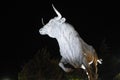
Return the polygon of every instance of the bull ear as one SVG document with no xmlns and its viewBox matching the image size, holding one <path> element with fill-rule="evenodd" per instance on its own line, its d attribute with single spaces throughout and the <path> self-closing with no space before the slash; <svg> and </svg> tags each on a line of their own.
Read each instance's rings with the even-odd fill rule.
<svg viewBox="0 0 120 80">
<path fill-rule="evenodd" d="M 63 23 L 67 20 L 65 18 L 61 18 L 60 21 L 60 23 Z"/>
</svg>

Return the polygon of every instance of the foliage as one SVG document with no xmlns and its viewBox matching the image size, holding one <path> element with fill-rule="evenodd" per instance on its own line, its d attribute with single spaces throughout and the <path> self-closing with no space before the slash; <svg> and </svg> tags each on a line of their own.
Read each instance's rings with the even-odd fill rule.
<svg viewBox="0 0 120 80">
<path fill-rule="evenodd" d="M 28 63 L 27 62 L 24 66 L 21 72 L 19 72 L 18 76 L 18 80 L 87 80 L 87 77 L 84 71 L 80 69 L 78 70 L 76 70 L 71 73 L 66 73 L 58 66 L 59 60 L 60 59 L 55 59 L 51 58 L 51 55 L 47 48 L 42 48 L 44 49 L 40 49 L 35 55 L 32 60 L 31 59 Z M 99 71 L 98 69 L 99 76 L 99 80 L 120 80 L 120 73 L 119 69 L 120 63 L 120 59 L 119 54 L 117 55 L 115 55 L 107 51 L 105 51 L 106 49 L 105 50 L 102 46 L 102 49 L 98 52 L 102 53 L 100 55 L 103 60 L 103 64 L 102 65 L 98 65 Z"/>
<path fill-rule="evenodd" d="M 120 72 L 119 74 L 115 76 L 114 80 L 120 80 Z"/>
<path fill-rule="evenodd" d="M 72 73 L 65 73 L 58 65 L 58 60 L 50 59 L 50 54 L 47 49 L 48 48 L 44 48 L 44 49 L 39 50 L 34 57 L 34 58 L 24 65 L 24 67 L 21 72 L 20 72 L 18 76 L 18 80 L 84 80 L 79 76 L 81 76 L 79 72 L 79 75 L 77 71 L 77 74 L 75 71 Z"/>
</svg>

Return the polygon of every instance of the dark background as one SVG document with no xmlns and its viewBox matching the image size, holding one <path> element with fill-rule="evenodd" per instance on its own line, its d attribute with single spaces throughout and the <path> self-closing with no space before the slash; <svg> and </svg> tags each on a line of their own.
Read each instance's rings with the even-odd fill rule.
<svg viewBox="0 0 120 80">
<path fill-rule="evenodd" d="M 92 3 L 92 2 L 88 4 L 86 3 L 70 1 L 69 2 L 60 0 L 62 1 L 55 1 L 49 0 L 51 1 L 17 1 L 1 2 L 1 9 L 0 13 L 1 25 L 0 23 L 1 31 L 1 45 L 2 49 L 0 54 L 0 77 L 2 77 L 7 76 L 15 79 L 17 76 L 18 72 L 20 72 L 25 63 L 26 63 L 31 59 L 32 59 L 36 52 L 41 48 L 45 46 L 47 46 L 51 52 L 54 57 L 60 54 L 57 52 L 59 48 L 55 39 L 52 39 L 47 36 L 41 36 L 38 31 L 42 27 L 41 18 L 43 18 L 45 23 L 46 23 L 52 18 L 56 16 L 55 12 L 53 11 L 52 6 L 51 4 L 55 4 L 54 5 L 61 14 L 66 18 L 68 23 L 72 24 L 74 27 L 78 32 L 83 40 L 89 44 L 93 45 L 97 51 L 99 48 L 103 40 L 106 40 L 106 44 L 108 45 L 110 54 L 114 55 L 118 55 L 120 53 L 119 48 L 120 50 L 120 31 L 119 27 L 120 25 L 119 6 L 116 1 L 114 4 L 113 2 L 109 3 L 101 2 Z M 102 57 L 100 53 L 97 54 L 101 57 Z"/>
</svg>

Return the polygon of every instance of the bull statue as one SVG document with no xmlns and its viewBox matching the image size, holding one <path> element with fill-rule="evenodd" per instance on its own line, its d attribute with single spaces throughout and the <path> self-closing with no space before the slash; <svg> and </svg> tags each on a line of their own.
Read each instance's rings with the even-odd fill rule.
<svg viewBox="0 0 120 80">
<path fill-rule="evenodd" d="M 65 67 L 65 64 L 69 64 L 74 67 L 74 69 L 76 68 L 80 68 L 84 69 L 87 75 L 89 80 L 98 80 L 98 73 L 97 75 L 98 70 L 97 67 L 98 63 L 102 64 L 101 59 L 98 59 L 98 57 L 94 48 L 90 45 L 89 45 L 85 42 L 83 40 L 78 33 L 73 27 L 73 26 L 66 22 L 65 23 L 66 19 L 59 13 L 61 12 L 58 12 L 56 8 L 52 5 L 53 8 L 57 15 L 57 17 L 55 17 L 52 19 L 45 25 L 39 30 L 39 33 L 42 35 L 47 35 L 52 38 L 55 38 L 58 42 L 60 50 L 60 54 L 62 57 L 59 63 L 59 66 L 66 72 L 68 72 L 73 71 L 73 68 L 69 68 Z M 92 68 L 92 67 L 94 67 L 94 72 Z M 91 66 L 92 65 L 94 66 Z"/>
</svg>

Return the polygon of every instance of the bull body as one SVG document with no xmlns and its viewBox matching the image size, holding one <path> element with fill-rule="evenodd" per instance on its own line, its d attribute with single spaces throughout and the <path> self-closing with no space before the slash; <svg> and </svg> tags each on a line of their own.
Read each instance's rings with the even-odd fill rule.
<svg viewBox="0 0 120 80">
<path fill-rule="evenodd" d="M 95 67 L 95 75 L 97 76 L 97 62 L 101 63 L 101 62 L 98 58 L 94 48 L 90 45 L 89 45 L 83 41 L 79 34 L 77 32 L 73 27 L 73 26 L 65 22 L 66 19 L 61 17 L 61 15 L 54 7 L 53 5 L 53 7 L 54 9 L 58 16 L 59 17 L 56 17 L 50 20 L 47 24 L 43 26 L 44 27 L 39 30 L 39 31 L 41 35 L 47 35 L 52 38 L 56 38 L 58 42 L 60 50 L 60 55 L 61 53 L 62 58 L 59 64 L 59 66 L 66 72 L 68 72 L 72 71 L 72 68 L 67 68 L 63 65 L 69 63 L 71 65 L 75 68 L 81 68 L 85 70 L 89 80 L 97 80 L 97 78 L 98 77 L 93 77 L 92 73 L 93 74 L 92 70 L 89 68 L 92 66 L 89 66 L 93 63 Z"/>
</svg>

